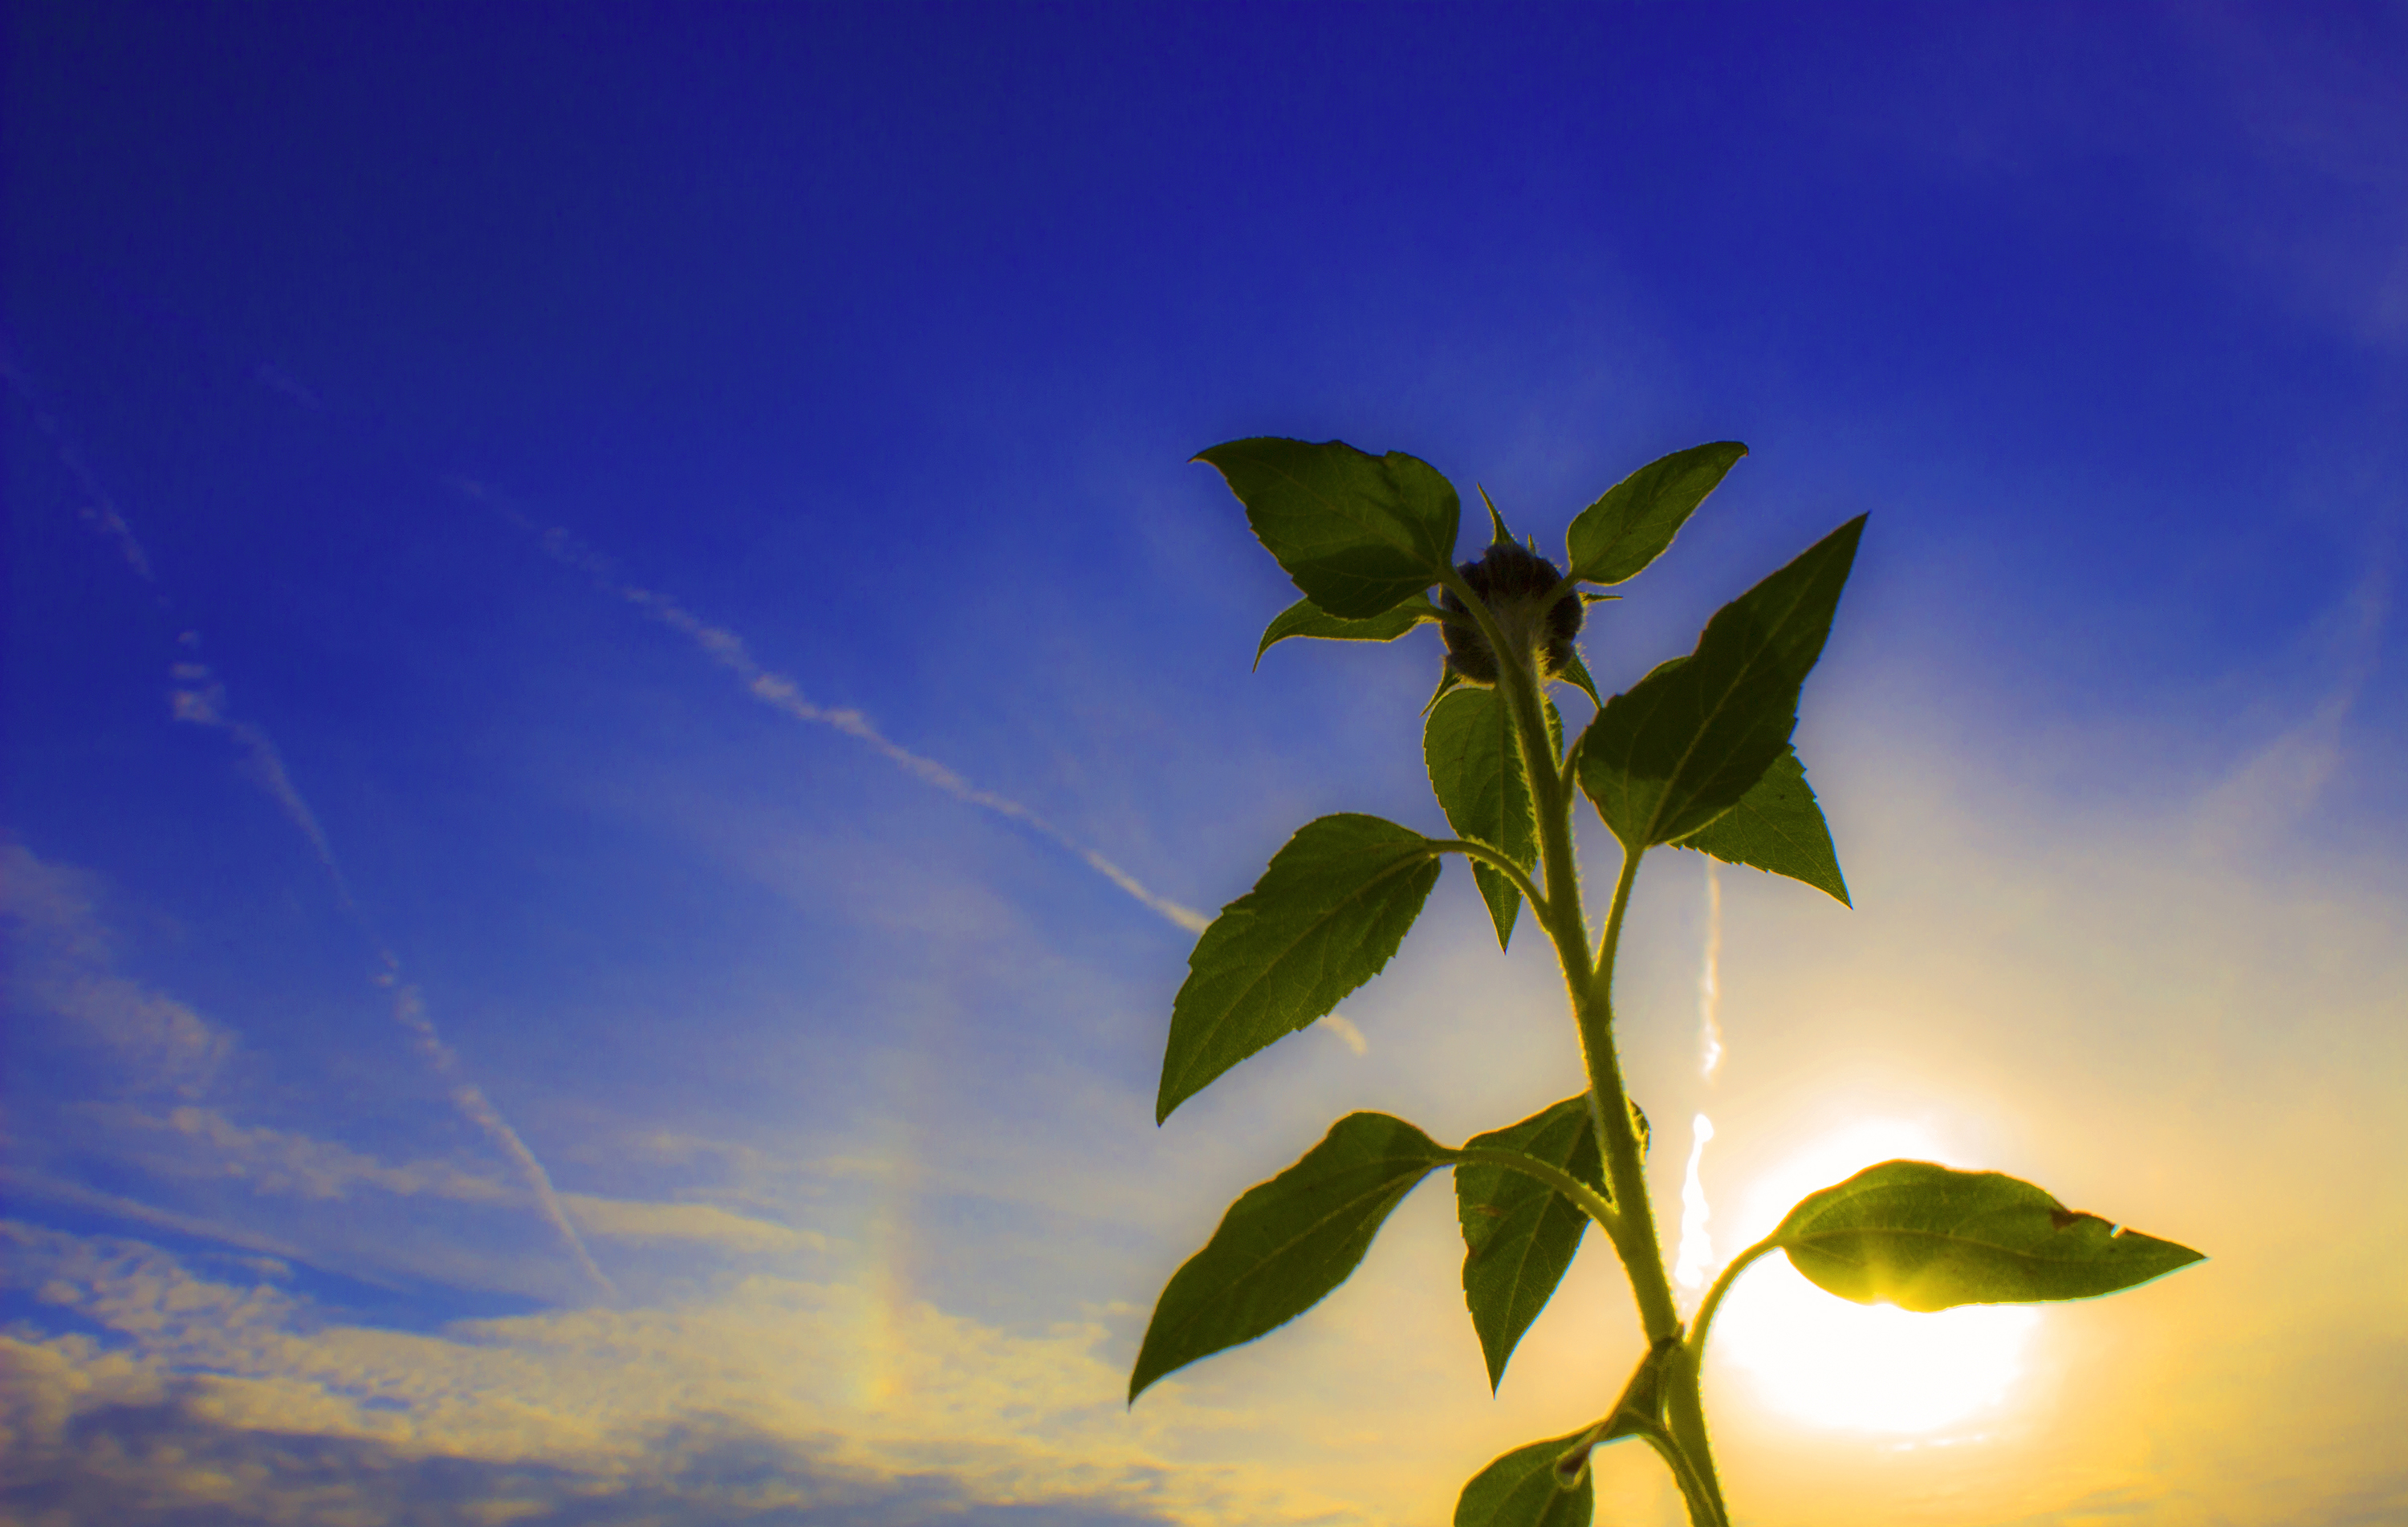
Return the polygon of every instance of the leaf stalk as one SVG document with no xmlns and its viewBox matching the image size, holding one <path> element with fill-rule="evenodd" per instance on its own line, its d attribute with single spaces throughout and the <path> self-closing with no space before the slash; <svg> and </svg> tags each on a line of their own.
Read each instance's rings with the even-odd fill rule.
<svg viewBox="0 0 2408 1527">
<path fill-rule="evenodd" d="M 1541 1180 L 1573 1202 L 1610 1235 L 1615 1234 L 1620 1216 L 1612 1201 L 1570 1173 L 1519 1151 L 1484 1147 L 1465 1147 L 1454 1154 L 1457 1162 L 1503 1167 Z"/>
<path fill-rule="evenodd" d="M 1777 1238 L 1769 1236 L 1742 1251 L 1723 1269 L 1710 1288 L 1690 1325 L 1684 1343 L 1691 1366 L 1701 1370 L 1704 1350 L 1711 1325 L 1726 1294 L 1740 1274 L 1756 1262 L 1777 1248 Z"/>
<path fill-rule="evenodd" d="M 1461 853 L 1503 874 L 1535 909 L 1544 909 L 1545 898 L 1522 866 L 1501 851 L 1477 839 L 1456 839 L 1432 840 L 1431 847 L 1434 851 Z"/>
</svg>

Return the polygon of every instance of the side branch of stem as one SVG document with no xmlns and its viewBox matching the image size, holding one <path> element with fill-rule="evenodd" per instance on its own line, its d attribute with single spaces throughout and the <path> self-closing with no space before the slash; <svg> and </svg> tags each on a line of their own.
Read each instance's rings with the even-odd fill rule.
<svg viewBox="0 0 2408 1527">
<path fill-rule="evenodd" d="M 1595 1189 L 1562 1169 L 1518 1151 L 1484 1147 L 1466 1147 L 1455 1153 L 1459 1162 L 1498 1166 L 1524 1174 L 1544 1183 L 1572 1201 L 1611 1236 L 1616 1233 L 1620 1217 L 1612 1202 Z"/>
<path fill-rule="evenodd" d="M 1503 874 L 1542 919 L 1548 906 L 1545 898 L 1525 870 L 1509 856 L 1488 845 L 1469 839 L 1432 840 L 1431 847 L 1437 851 L 1460 853 Z"/>
</svg>

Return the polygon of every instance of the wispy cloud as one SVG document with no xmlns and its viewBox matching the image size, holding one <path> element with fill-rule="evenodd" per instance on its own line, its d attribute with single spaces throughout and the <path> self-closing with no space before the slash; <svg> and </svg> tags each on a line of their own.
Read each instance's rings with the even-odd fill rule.
<svg viewBox="0 0 2408 1527">
<path fill-rule="evenodd" d="M 399 962 L 363 917 L 321 822 L 292 778 L 278 746 L 263 728 L 230 714 L 224 685 L 197 656 L 199 634 L 187 630 L 179 638 L 189 655 L 172 665 L 171 712 L 178 721 L 225 732 L 244 749 L 246 771 L 308 843 L 342 907 L 379 949 L 381 965 L 376 982 L 395 991 L 394 1015 L 445 1081 L 456 1107 L 491 1138 L 525 1177 L 538 1204 L 582 1271 L 608 1295 L 617 1296 L 560 1206 L 548 1171 L 479 1087 L 466 1078 L 456 1055 L 438 1035 L 415 988 L 399 982 Z M 52 1006 L 82 1011 L 95 1028 L 152 1048 L 194 1048 L 197 1020 L 178 1005 L 144 1000 L 122 982 L 102 979 L 50 992 Z M 74 450 L 62 425 L 37 402 L 26 379 L 5 353 L 0 353 L 0 378 L 22 397 L 38 427 L 84 492 L 79 512 L 115 542 L 131 570 L 147 582 L 157 582 L 147 555 L 112 502 Z"/>
<path fill-rule="evenodd" d="M 442 1161 L 427 1160 L 390 1163 L 338 1142 L 294 1131 L 242 1123 L 217 1108 L 184 1104 L 159 1113 L 126 1106 L 100 1105 L 84 1110 L 152 1173 L 240 1182 L 258 1194 L 311 1201 L 338 1201 L 367 1192 L 405 1197 L 427 1196 L 468 1203 L 509 1203 L 520 1194 L 505 1180 Z"/>
<path fill-rule="evenodd" d="M 9 1197 L 22 1205 L 42 1204 L 62 1205 L 105 1216 L 117 1223 L 144 1226 L 212 1246 L 240 1248 L 286 1262 L 308 1261 L 306 1250 L 292 1242 L 226 1221 L 165 1208 L 23 1165 L 18 1152 L 12 1152 L 4 1169 Z"/>
<path fill-rule="evenodd" d="M 2350 591 L 2317 622 L 2305 688 L 2315 696 L 2307 712 L 2258 745 L 2202 798 L 2197 810 L 2198 833 L 2202 845 L 2225 848 L 2272 838 L 2307 813 L 2344 758 L 2344 726 L 2379 664 L 2383 633 L 2390 612 L 2390 549 L 2386 546 Z"/>
<path fill-rule="evenodd" d="M 2206 242 L 2276 278 L 2286 297 L 2312 310 L 2332 312 L 2361 340 L 2394 349 L 2408 339 L 2408 95 L 2398 87 L 2402 54 L 2395 11 L 2294 12 L 2283 7 L 2216 5 L 2177 7 L 2166 13 L 2198 50 L 2252 153 L 2224 174 L 2187 176 L 2183 189 Z M 2241 202 L 2254 191 L 2257 207 Z"/>
<path fill-rule="evenodd" d="M 442 1080 L 450 1104 L 498 1149 L 518 1181 L 444 1161 L 387 1162 L 332 1139 L 242 1120 L 206 1102 L 238 1047 L 236 1035 L 173 997 L 112 970 L 113 934 L 96 911 L 97 878 L 43 861 L 20 843 L 0 839 L 0 912 L 8 927 L 6 995 L 22 1040 L 38 1032 L 105 1059 L 93 1093 L 28 1100 L 25 1137 L 8 1142 L 6 1173 L 10 1194 L 97 1210 L 119 1219 L 239 1245 L 270 1245 L 248 1223 L 261 1199 L 328 1204 L 388 1197 L 422 1197 L 520 1210 L 530 1204 L 594 1286 L 614 1299 L 617 1290 L 590 1256 L 545 1169 L 476 1085 L 423 1016 L 419 993 L 387 975 L 397 1019 Z M 319 1242 L 337 1262 L 357 1263 L 356 1250 L 337 1249 L 351 1232 L 291 1225 L 281 1229 Z M 414 1242 L 399 1259 L 421 1276 L 444 1259 Z M 470 1257 L 474 1283 L 510 1274 Z M 193 1202 L 217 1205 L 214 1214 L 182 1212 Z"/>
<path fill-rule="evenodd" d="M 488 507 L 536 539 L 548 557 L 592 578 L 596 587 L 630 604 L 651 619 L 686 637 L 702 654 L 737 676 L 752 698 L 794 719 L 837 730 L 863 743 L 911 777 L 960 801 L 1015 822 L 1054 841 L 1151 911 L 1187 932 L 1199 933 L 1211 921 L 1208 915 L 1155 893 L 1122 867 L 1023 804 L 973 784 L 950 767 L 893 742 L 856 708 L 822 706 L 807 699 L 796 681 L 758 663 L 738 633 L 705 621 L 667 594 L 619 579 L 610 562 L 581 538 L 559 526 L 541 526 L 480 483 L 455 479 L 454 489 Z"/>
<path fill-rule="evenodd" d="M 562 1195 L 562 1203 L 588 1236 L 631 1241 L 698 1243 L 738 1253 L 825 1249 L 829 1242 L 824 1234 L 743 1215 L 711 1204 L 648 1202 L 570 1193 Z"/>
<path fill-rule="evenodd" d="M 118 1074 L 136 1091 L 164 1090 L 195 1096 L 207 1088 L 234 1049 L 234 1036 L 175 998 L 116 973 L 111 966 L 111 940 L 94 910 L 95 882 L 87 875 L 44 861 L 14 840 L 0 840 L 0 913 L 8 924 L 10 956 L 5 979 L 11 1004 L 22 1012 L 47 1012 L 65 1020 L 79 1038 L 111 1054 Z"/>
<path fill-rule="evenodd" d="M 132 1503 L 110 1520 L 163 1520 L 208 1501 L 237 1521 L 472 1520 L 888 1522 L 1038 1520 L 1068 1523 L 1366 1521 L 1294 1490 L 1277 1468 L 1179 1463 L 1159 1446 L 1187 1409 L 1175 1395 L 1134 1417 L 1119 1402 L 1125 1376 L 1100 1352 L 1105 1328 L 1083 1320 L 1032 1334 L 1008 1333 L 913 1303 L 871 1314 L 872 1295 L 853 1288 L 756 1276 L 694 1304 L 464 1322 L 435 1334 L 391 1332 L 349 1322 L 280 1287 L 272 1268 L 197 1267 L 137 1240 L 80 1236 L 0 1220 L 1 1277 L 94 1334 L 0 1335 L 0 1359 L 15 1376 L 0 1396 L 11 1466 L 0 1506 L 33 1506 L 34 1480 L 59 1498 Z M 866 1397 L 858 1376 L 874 1367 L 891 1382 Z M 249 1484 L 229 1497 L 228 1469 Z"/>
</svg>

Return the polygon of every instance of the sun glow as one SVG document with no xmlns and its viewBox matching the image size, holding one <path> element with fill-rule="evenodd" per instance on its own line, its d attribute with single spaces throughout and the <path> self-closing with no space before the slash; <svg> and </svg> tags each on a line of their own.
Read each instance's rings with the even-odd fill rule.
<svg viewBox="0 0 2408 1527">
<path fill-rule="evenodd" d="M 1923 1433 L 1975 1419 L 2005 1403 L 2023 1370 L 2025 1349 L 2040 1313 L 2029 1306 L 1972 1306 L 1929 1315 L 1854 1304 L 1817 1290 L 1776 1252 L 1740 1277 L 1716 1321 L 1712 1340 L 1715 1350 L 1746 1374 L 1762 1404 L 1793 1418 L 1834 1427 L 1899 1434 Z M 1902 1158 L 1945 1161 L 1930 1132 L 1905 1121 L 1868 1121 L 1828 1137 L 1763 1176 L 1745 1196 L 1751 1237 L 1768 1232 L 1795 1201 L 1879 1161 Z"/>
</svg>

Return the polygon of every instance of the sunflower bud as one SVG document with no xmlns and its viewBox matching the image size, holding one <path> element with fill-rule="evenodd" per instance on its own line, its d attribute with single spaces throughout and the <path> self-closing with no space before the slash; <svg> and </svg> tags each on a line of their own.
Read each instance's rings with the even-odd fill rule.
<svg viewBox="0 0 2408 1527">
<path fill-rule="evenodd" d="M 1487 606 L 1509 649 L 1508 661 L 1520 662 L 1524 653 L 1536 652 L 1542 678 L 1562 672 L 1573 661 L 1573 640 L 1584 621 L 1583 602 L 1570 591 L 1542 610 L 1540 602 L 1562 578 L 1554 564 L 1513 543 L 1500 539 L 1488 547 L 1482 560 L 1461 564 L 1458 572 Z M 1499 676 L 1498 656 L 1470 619 L 1465 604 L 1451 589 L 1441 592 L 1441 609 L 1464 619 L 1446 621 L 1441 627 L 1449 665 L 1466 680 L 1493 685 Z"/>
</svg>

